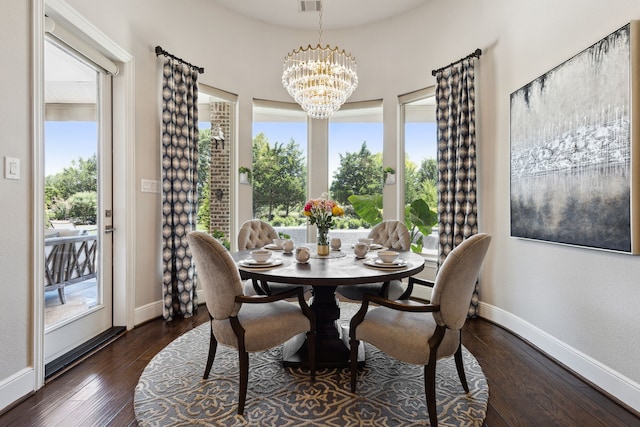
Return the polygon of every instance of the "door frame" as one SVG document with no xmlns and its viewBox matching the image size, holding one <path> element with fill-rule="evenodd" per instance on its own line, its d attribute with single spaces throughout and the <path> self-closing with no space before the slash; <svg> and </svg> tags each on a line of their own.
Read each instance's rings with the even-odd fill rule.
<svg viewBox="0 0 640 427">
<path fill-rule="evenodd" d="M 32 313 L 33 317 L 33 353 L 34 391 L 44 386 L 44 293 L 42 289 L 44 281 L 44 232 L 45 224 L 43 208 L 44 200 L 44 21 L 45 13 L 62 18 L 86 41 L 103 52 L 115 62 L 119 63 L 119 74 L 113 77 L 112 87 L 113 93 L 113 209 L 114 213 L 113 226 L 116 230 L 113 236 L 113 326 L 125 326 L 128 331 L 134 326 L 134 290 L 136 257 L 135 242 L 135 163 L 134 57 L 114 42 L 62 0 L 33 0 L 32 31 L 33 147 L 32 171 L 33 217 L 32 249 L 33 299 Z"/>
</svg>

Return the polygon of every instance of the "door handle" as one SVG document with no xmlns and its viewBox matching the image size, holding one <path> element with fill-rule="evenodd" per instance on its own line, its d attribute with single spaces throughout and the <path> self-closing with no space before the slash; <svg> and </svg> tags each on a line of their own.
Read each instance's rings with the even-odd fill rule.
<svg viewBox="0 0 640 427">
<path fill-rule="evenodd" d="M 104 234 L 105 233 L 112 233 L 116 230 L 115 229 L 112 225 L 109 225 L 105 226 Z"/>
</svg>

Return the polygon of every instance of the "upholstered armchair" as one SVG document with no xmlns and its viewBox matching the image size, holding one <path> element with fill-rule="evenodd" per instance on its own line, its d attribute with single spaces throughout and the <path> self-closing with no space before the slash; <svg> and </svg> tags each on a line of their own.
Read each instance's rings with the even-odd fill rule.
<svg viewBox="0 0 640 427">
<path fill-rule="evenodd" d="M 407 227 L 402 221 L 396 220 L 387 220 L 375 225 L 370 231 L 368 237 L 373 239 L 374 243 L 387 247 L 391 250 L 402 251 L 409 251 L 411 243 L 409 231 Z M 391 299 L 397 299 L 405 292 L 401 280 L 394 280 L 387 283 L 380 282 L 355 286 L 337 286 L 337 292 L 350 300 L 361 301 L 365 293 L 382 296 Z"/>
<path fill-rule="evenodd" d="M 269 223 L 259 220 L 247 220 L 242 224 L 238 233 L 238 250 L 247 250 L 259 248 L 272 243 L 274 239 L 279 238 L 278 234 L 275 230 Z M 245 293 L 254 293 L 260 295 L 270 295 L 287 291 L 297 288 L 301 286 L 288 284 L 253 280 L 251 284 L 252 289 L 248 287 L 245 288 Z M 311 290 L 311 286 L 302 286 L 303 291 L 306 292 Z"/>
<path fill-rule="evenodd" d="M 459 378 L 465 391 L 469 391 L 464 370 L 461 347 L 461 330 L 466 320 L 469 306 L 479 271 L 490 244 L 491 237 L 486 234 L 477 234 L 467 239 L 451 251 L 440 268 L 436 276 L 430 304 L 420 304 L 408 300 L 394 301 L 375 295 L 364 295 L 362 306 L 350 322 L 351 372 L 351 391 L 355 393 L 357 377 L 357 356 L 359 341 L 364 340 L 387 354 L 403 362 L 424 366 L 426 402 L 431 426 L 437 426 L 435 382 L 436 378 L 436 360 L 454 355 Z M 370 302 L 380 306 L 368 311 Z"/>
<path fill-rule="evenodd" d="M 247 391 L 249 367 L 248 352 L 260 352 L 277 346 L 302 333 L 306 333 L 311 380 L 315 380 L 315 315 L 304 299 L 302 288 L 297 288 L 281 294 L 272 296 L 244 296 L 238 268 L 227 250 L 215 239 L 204 232 L 192 231 L 187 236 L 197 272 L 197 277 L 204 290 L 206 306 L 210 316 L 210 343 L 207 361 L 203 378 L 208 379 L 219 343 L 238 350 L 240 371 L 238 413 L 243 415 Z M 297 296 L 298 305 L 283 300 Z"/>
</svg>

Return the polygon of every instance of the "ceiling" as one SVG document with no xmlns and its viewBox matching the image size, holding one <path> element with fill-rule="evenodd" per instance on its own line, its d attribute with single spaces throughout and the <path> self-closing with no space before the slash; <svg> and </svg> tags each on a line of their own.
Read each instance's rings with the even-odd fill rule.
<svg viewBox="0 0 640 427">
<path fill-rule="evenodd" d="M 323 14 L 322 29 L 339 29 L 355 27 L 388 19 L 405 13 L 417 7 L 426 3 L 431 0 L 322 0 Z M 319 15 L 318 11 L 300 12 L 301 3 L 314 10 L 317 1 L 299 0 L 211 0 L 227 9 L 256 20 L 283 27 L 297 29 L 319 29 Z"/>
</svg>

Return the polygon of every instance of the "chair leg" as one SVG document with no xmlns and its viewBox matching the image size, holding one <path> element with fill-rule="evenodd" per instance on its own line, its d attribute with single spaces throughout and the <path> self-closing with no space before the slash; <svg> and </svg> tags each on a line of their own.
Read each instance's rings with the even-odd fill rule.
<svg viewBox="0 0 640 427">
<path fill-rule="evenodd" d="M 350 361 L 351 385 L 350 383 L 352 393 L 355 393 L 356 389 L 357 369 L 357 364 L 359 341 L 352 339 L 350 342 Z"/>
<path fill-rule="evenodd" d="M 430 427 L 437 427 L 438 423 L 437 419 L 436 404 L 436 392 L 435 388 L 436 382 L 436 364 L 434 359 L 433 363 L 430 363 L 424 367 L 425 387 L 426 400 L 430 423 Z"/>
<path fill-rule="evenodd" d="M 207 361 L 204 374 L 203 379 L 208 379 L 213 363 L 216 354 L 217 346 L 217 341 L 214 336 L 212 330 L 210 333 L 210 342 Z"/>
<path fill-rule="evenodd" d="M 464 389 L 466 393 L 469 393 L 469 389 L 466 378 L 463 361 L 461 347 L 460 343 L 454 355 L 454 358 L 459 378 Z"/>
<path fill-rule="evenodd" d="M 248 383 L 249 359 L 248 353 L 245 351 L 239 350 L 239 391 L 239 395 L 238 414 L 243 415 L 246 398 Z"/>
<path fill-rule="evenodd" d="M 311 331 L 306 334 L 307 339 L 307 343 L 308 361 L 310 370 L 311 380 L 313 382 L 315 381 L 316 371 L 316 349 L 315 351 L 316 331 Z"/>
<path fill-rule="evenodd" d="M 64 284 L 60 284 L 62 285 L 59 285 L 58 290 L 59 298 L 61 302 L 61 304 L 65 304 L 66 302 L 66 296 L 64 286 Z"/>
</svg>

